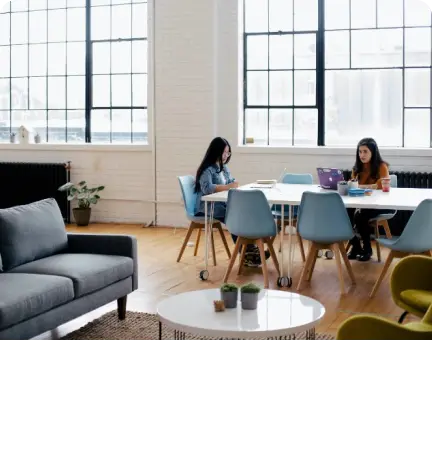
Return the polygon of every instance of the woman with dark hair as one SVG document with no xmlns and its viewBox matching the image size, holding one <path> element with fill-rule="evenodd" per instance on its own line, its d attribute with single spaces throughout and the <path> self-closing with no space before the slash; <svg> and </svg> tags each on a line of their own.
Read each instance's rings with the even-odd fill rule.
<svg viewBox="0 0 432 450">
<path fill-rule="evenodd" d="M 382 178 L 389 178 L 389 172 L 388 165 L 381 157 L 378 146 L 375 140 L 371 138 L 364 138 L 357 144 L 356 162 L 352 172 L 352 179 L 358 181 L 360 188 L 377 189 L 382 189 Z M 357 233 L 351 241 L 351 250 L 348 255 L 348 259 L 357 259 L 360 261 L 369 261 L 372 255 L 371 238 L 371 231 L 370 220 L 385 211 L 373 209 L 359 209 L 355 211 L 353 218 L 354 230 Z"/>
<path fill-rule="evenodd" d="M 197 171 L 195 185 L 195 191 L 197 195 L 196 211 L 195 215 L 201 217 L 205 215 L 205 206 L 201 196 L 210 195 L 219 192 L 237 188 L 238 184 L 232 176 L 227 166 L 231 158 L 231 147 L 228 141 L 221 137 L 217 137 L 212 140 L 200 165 Z M 248 249 L 245 262 L 250 266 L 259 266 L 261 263 L 258 247 L 252 245 Z M 222 202 L 215 202 L 214 207 L 214 218 L 225 224 L 226 204 Z M 232 235 L 234 242 L 236 242 L 237 236 Z M 270 253 L 266 251 L 266 257 L 270 257 Z"/>
</svg>

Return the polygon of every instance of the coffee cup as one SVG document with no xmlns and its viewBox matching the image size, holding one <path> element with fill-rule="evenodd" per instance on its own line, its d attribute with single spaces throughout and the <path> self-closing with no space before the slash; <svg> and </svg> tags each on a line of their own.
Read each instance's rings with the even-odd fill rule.
<svg viewBox="0 0 432 450">
<path fill-rule="evenodd" d="M 382 191 L 387 193 L 390 192 L 390 188 L 391 182 L 390 178 L 384 178 L 381 180 L 382 186 Z"/>
<path fill-rule="evenodd" d="M 358 189 L 359 185 L 358 181 L 354 180 L 352 180 L 348 182 L 348 189 Z"/>
</svg>

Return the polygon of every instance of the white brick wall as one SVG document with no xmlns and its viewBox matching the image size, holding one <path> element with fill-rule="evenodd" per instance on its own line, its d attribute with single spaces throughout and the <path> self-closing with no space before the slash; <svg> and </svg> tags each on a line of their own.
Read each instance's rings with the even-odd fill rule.
<svg viewBox="0 0 432 450">
<path fill-rule="evenodd" d="M 291 171 L 315 173 L 317 165 L 328 165 L 346 168 L 353 164 L 354 147 L 345 149 L 317 149 L 305 148 L 275 149 L 238 146 L 241 129 L 240 87 L 242 82 L 242 68 L 239 56 L 239 44 L 241 37 L 239 26 L 240 13 L 238 0 L 155 0 L 153 27 L 154 54 L 152 60 L 154 79 L 150 84 L 148 97 L 152 99 L 154 83 L 154 108 L 150 115 L 155 135 L 146 151 L 137 152 L 126 149 L 75 150 L 71 147 L 55 151 L 41 147 L 18 151 L 16 147 L 0 146 L 0 159 L 37 161 L 46 160 L 73 160 L 75 181 L 84 178 L 93 183 L 106 183 L 107 189 L 100 204 L 95 208 L 94 218 L 101 221 L 146 222 L 153 220 L 155 193 L 158 204 L 157 217 L 159 225 L 186 225 L 176 176 L 194 173 L 211 139 L 216 135 L 222 135 L 232 142 L 234 152 L 231 167 L 233 173 L 242 184 L 260 178 L 277 178 L 285 166 Z M 432 171 L 431 150 L 413 151 L 409 149 L 383 150 L 384 155 L 394 170 L 411 170 Z M 154 170 L 153 144 L 156 157 L 156 169 Z"/>
</svg>

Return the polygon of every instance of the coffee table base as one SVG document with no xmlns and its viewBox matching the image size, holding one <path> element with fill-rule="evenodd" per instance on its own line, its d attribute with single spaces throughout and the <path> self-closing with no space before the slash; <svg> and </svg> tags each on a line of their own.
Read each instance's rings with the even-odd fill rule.
<svg viewBox="0 0 432 450">
<path fill-rule="evenodd" d="M 286 335 L 269 337 L 264 340 L 296 340 L 296 334 Z M 166 327 L 173 331 L 174 335 L 174 340 L 186 340 L 186 333 L 182 331 L 177 330 L 170 327 Z M 306 340 L 316 340 L 316 332 L 314 327 L 306 331 Z M 159 340 L 163 340 L 162 327 L 162 322 L 159 321 Z M 222 337 L 217 340 L 245 340 L 240 338 L 226 338 Z"/>
</svg>

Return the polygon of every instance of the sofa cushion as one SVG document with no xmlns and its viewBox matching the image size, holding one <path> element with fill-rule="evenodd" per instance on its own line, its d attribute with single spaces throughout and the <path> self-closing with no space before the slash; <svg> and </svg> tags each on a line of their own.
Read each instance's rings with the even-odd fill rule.
<svg viewBox="0 0 432 450">
<path fill-rule="evenodd" d="M 38 202 L 6 209 L 0 210 L 0 252 L 3 263 L 3 270 L 7 271 L 22 264 L 37 260 L 41 258 L 59 253 L 67 249 L 68 241 L 63 219 L 57 203 L 54 199 L 47 199 Z"/>
<path fill-rule="evenodd" d="M 13 273 L 23 273 L 46 274 L 67 277 L 73 281 L 75 298 L 94 292 L 116 282 L 127 278 L 133 274 L 133 262 L 132 258 L 120 256 L 89 254 L 72 254 L 66 253 L 52 256 L 20 266 L 12 270 Z"/>
<path fill-rule="evenodd" d="M 73 282 L 67 278 L 47 275 L 21 274 L 2 273 L 0 276 L 0 330 L 4 329 L 50 310 L 60 305 L 71 301 L 74 297 Z"/>
</svg>

